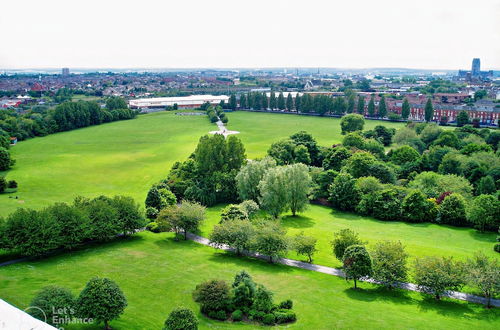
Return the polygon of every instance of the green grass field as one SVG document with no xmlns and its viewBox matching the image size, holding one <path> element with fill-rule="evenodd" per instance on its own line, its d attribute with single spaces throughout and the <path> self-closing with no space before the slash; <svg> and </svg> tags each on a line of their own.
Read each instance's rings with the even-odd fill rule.
<svg viewBox="0 0 500 330">
<path fill-rule="evenodd" d="M 483 306 L 450 300 L 436 302 L 417 293 L 401 291 L 388 291 L 364 282 L 359 290 L 352 289 L 352 284 L 338 277 L 279 265 L 272 265 L 263 261 L 236 257 L 193 242 L 174 242 L 171 234 L 155 234 L 143 232 L 128 240 L 122 240 L 38 261 L 21 263 L 0 268 L 0 297 L 20 308 L 25 308 L 39 289 L 49 284 L 55 284 L 68 287 L 76 296 L 92 276 L 108 277 L 117 282 L 124 292 L 128 300 L 128 306 L 121 318 L 110 324 L 115 329 L 160 329 L 169 312 L 176 306 L 188 306 L 196 312 L 202 329 L 261 328 L 243 323 L 234 324 L 209 320 L 201 315 L 191 296 L 192 291 L 197 284 L 207 279 L 218 278 L 231 281 L 235 273 L 243 269 L 250 273 L 258 283 L 262 283 L 275 292 L 275 301 L 292 298 L 299 321 L 286 327 L 293 329 L 445 329 L 498 329 L 500 309 L 487 310 Z M 67 329 L 101 329 L 97 326 L 71 326 Z"/>
<path fill-rule="evenodd" d="M 16 180 L 20 185 L 16 194 L 0 194 L 0 216 L 5 216 L 20 206 L 38 208 L 60 201 L 70 201 L 77 195 L 87 196 L 124 194 L 134 197 L 138 202 L 142 203 L 151 184 L 165 177 L 174 161 L 182 161 L 193 151 L 199 138 L 210 131 L 216 130 L 215 124 L 210 124 L 205 116 L 177 116 L 172 112 L 162 112 L 140 116 L 133 120 L 116 122 L 22 141 L 12 148 L 12 155 L 17 161 L 13 169 L 6 173 L 8 180 Z M 340 120 L 336 118 L 320 118 L 294 115 L 237 112 L 228 114 L 231 124 L 227 127 L 241 132 L 239 136 L 245 144 L 248 158 L 263 157 L 271 143 L 301 130 L 306 130 L 315 136 L 320 144 L 327 146 L 341 141 L 340 128 Z M 382 122 L 377 121 L 366 121 L 368 129 Z M 388 122 L 382 124 L 395 125 L 402 125 Z"/>
</svg>

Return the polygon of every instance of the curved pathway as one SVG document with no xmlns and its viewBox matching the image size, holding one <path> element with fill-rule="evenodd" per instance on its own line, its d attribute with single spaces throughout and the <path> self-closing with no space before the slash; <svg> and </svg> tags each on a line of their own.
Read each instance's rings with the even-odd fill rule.
<svg viewBox="0 0 500 330">
<path fill-rule="evenodd" d="M 346 277 L 343 271 L 339 269 L 308 263 L 286 258 L 279 258 L 274 261 L 276 262 L 285 265 L 318 272 L 341 277 Z M 487 298 L 470 294 L 454 291 L 448 291 L 443 294 L 443 296 L 455 299 L 486 305 L 487 303 Z M 187 238 L 198 243 L 209 246 L 214 247 L 208 239 L 188 232 Z M 397 287 L 407 290 L 418 292 L 421 292 L 417 285 L 412 283 L 399 283 Z M 258 254 L 260 253 L 248 252 L 242 253 L 247 256 L 265 260 L 269 260 L 269 256 Z M 234 249 L 226 245 L 218 245 L 216 248 L 227 251 L 234 251 Z M 496 307 L 500 307 L 500 299 L 491 299 L 490 304 Z M 378 283 L 374 280 L 369 278 L 367 279 L 363 279 L 362 281 L 373 283 Z"/>
</svg>

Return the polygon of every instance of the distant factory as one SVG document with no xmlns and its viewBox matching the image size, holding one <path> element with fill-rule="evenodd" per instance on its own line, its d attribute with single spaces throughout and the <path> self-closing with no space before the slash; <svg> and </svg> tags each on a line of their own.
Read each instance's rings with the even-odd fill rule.
<svg viewBox="0 0 500 330">
<path fill-rule="evenodd" d="M 134 99 L 129 101 L 130 108 L 137 109 L 153 109 L 164 108 L 168 106 L 173 106 L 177 103 L 178 108 L 194 108 L 199 107 L 203 104 L 207 102 L 213 105 L 219 105 L 223 100 L 225 104 L 229 101 L 229 96 L 222 95 L 218 96 L 208 95 L 190 95 L 192 96 L 178 97 L 170 97 L 148 98 Z"/>
</svg>

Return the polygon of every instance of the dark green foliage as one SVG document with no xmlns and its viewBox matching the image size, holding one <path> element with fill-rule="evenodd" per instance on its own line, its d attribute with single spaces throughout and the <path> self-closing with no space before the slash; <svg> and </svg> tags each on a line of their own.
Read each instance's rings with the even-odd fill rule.
<svg viewBox="0 0 500 330">
<path fill-rule="evenodd" d="M 95 277 L 89 281 L 81 292 L 77 300 L 77 313 L 80 318 L 91 318 L 95 321 L 100 322 L 104 322 L 105 326 L 105 330 L 109 328 L 109 321 L 116 319 L 123 313 L 125 308 L 127 305 L 127 301 L 123 293 L 116 283 L 109 279 Z"/>
<path fill-rule="evenodd" d="M 189 308 L 178 307 L 173 310 L 170 313 L 164 324 L 163 330 L 198 330 L 198 321 L 194 313 Z"/>
<path fill-rule="evenodd" d="M 70 320 L 74 316 L 72 312 L 75 308 L 75 299 L 71 292 L 68 289 L 57 286 L 46 286 L 39 291 L 30 303 L 30 307 L 27 310 L 31 316 L 55 326 L 62 326 L 66 324 L 66 319 Z"/>
<path fill-rule="evenodd" d="M 496 243 L 494 246 L 494 251 L 500 253 L 500 243 Z"/>
<path fill-rule="evenodd" d="M 256 291 L 255 290 L 255 295 L 252 307 L 254 309 L 261 312 L 268 313 L 272 310 L 273 306 L 273 293 L 263 286 L 262 285 L 258 285 Z"/>
<path fill-rule="evenodd" d="M 259 253 L 268 256 L 270 262 L 273 262 L 273 259 L 284 255 L 288 249 L 288 241 L 286 237 L 286 231 L 277 223 L 273 221 L 268 221 L 261 224 L 258 229 L 253 246 L 254 250 Z"/>
<path fill-rule="evenodd" d="M 387 114 L 387 106 L 385 100 L 385 96 L 382 96 L 379 101 L 378 115 L 380 118 L 384 118 Z"/>
<path fill-rule="evenodd" d="M 360 245 L 365 243 L 359 238 L 357 233 L 351 230 L 346 228 L 334 233 L 334 237 L 331 243 L 333 249 L 333 253 L 338 260 L 342 262 L 345 251 L 349 246 L 354 245 Z"/>
<path fill-rule="evenodd" d="M 365 140 L 363 138 L 359 133 L 355 132 L 356 133 L 350 133 L 345 136 L 342 143 L 345 147 L 350 148 L 352 148 L 363 149 L 364 147 Z"/>
<path fill-rule="evenodd" d="M 232 311 L 231 317 L 233 321 L 241 321 L 243 318 L 243 313 L 242 311 L 238 309 L 233 312 Z"/>
<path fill-rule="evenodd" d="M 88 218 L 84 212 L 78 208 L 64 203 L 57 203 L 47 208 L 47 212 L 55 219 L 57 228 L 56 232 L 60 235 L 58 244 L 65 249 L 72 249 L 83 243 L 88 238 L 90 238 L 90 223 Z"/>
<path fill-rule="evenodd" d="M 456 118 L 457 126 L 460 127 L 464 126 L 465 125 L 469 124 L 469 116 L 467 112 L 465 111 L 460 111 Z"/>
<path fill-rule="evenodd" d="M 200 284 L 196 286 L 196 288 L 193 293 L 193 297 L 196 302 L 200 304 L 202 312 L 207 314 L 212 311 L 225 311 L 230 303 L 230 292 L 229 287 L 225 281 L 219 280 L 210 280 Z"/>
<path fill-rule="evenodd" d="M 407 120 L 410 114 L 410 106 L 408 101 L 407 98 L 405 98 L 402 105 L 402 111 L 401 115 L 403 119 Z"/>
<path fill-rule="evenodd" d="M 266 325 L 271 325 L 275 324 L 275 315 L 270 313 L 263 316 L 262 322 Z"/>
<path fill-rule="evenodd" d="M 372 208 L 372 214 L 375 218 L 383 220 L 400 220 L 402 216 L 402 207 L 401 203 L 400 196 L 397 190 L 393 188 L 388 188 L 374 193 L 374 198 Z"/>
<path fill-rule="evenodd" d="M 407 263 L 408 255 L 405 251 L 403 245 L 399 242 L 384 241 L 376 243 L 372 254 L 373 272 L 373 278 L 384 285 L 391 287 L 398 282 L 402 282 L 406 280 L 408 271 Z"/>
<path fill-rule="evenodd" d="M 392 151 L 390 155 L 390 158 L 392 162 L 398 165 L 403 165 L 407 163 L 414 162 L 420 159 L 420 154 L 413 148 L 407 145 L 404 145 Z"/>
<path fill-rule="evenodd" d="M 342 134 L 345 134 L 351 132 L 358 131 L 362 131 L 364 126 L 364 118 L 362 115 L 358 114 L 350 114 L 343 116 L 340 123 Z"/>
<path fill-rule="evenodd" d="M 287 309 L 289 310 L 293 308 L 293 301 L 289 299 L 283 301 L 278 305 L 280 309 Z"/>
<path fill-rule="evenodd" d="M 117 210 L 111 205 L 111 201 L 105 198 L 97 198 L 87 202 L 86 205 L 82 205 L 90 221 L 89 224 L 89 236 L 98 241 L 105 241 L 114 238 L 120 231 L 121 227 L 118 216 Z"/>
<path fill-rule="evenodd" d="M 106 108 L 109 110 L 124 109 L 128 108 L 126 101 L 122 98 L 120 97 L 112 96 L 106 100 Z"/>
<path fill-rule="evenodd" d="M 411 191 L 404 199 L 402 203 L 402 211 L 403 217 L 407 220 L 411 222 L 431 222 L 435 221 L 437 214 L 438 209 L 435 202 L 427 199 L 425 195 L 420 191 Z"/>
<path fill-rule="evenodd" d="M 477 192 L 479 195 L 482 194 L 493 194 L 495 193 L 497 189 L 496 188 L 494 179 L 490 176 L 488 175 L 484 177 L 482 177 L 479 181 L 479 183 L 477 188 Z"/>
<path fill-rule="evenodd" d="M 0 193 L 4 192 L 7 187 L 7 182 L 3 176 L 0 176 Z"/>
<path fill-rule="evenodd" d="M 442 146 L 446 146 L 457 149 L 460 147 L 461 143 L 457 136 L 454 132 L 450 131 L 443 131 L 439 136 L 433 143 L 433 145 Z"/>
<path fill-rule="evenodd" d="M 440 205 L 439 209 L 438 220 L 439 223 L 448 224 L 458 226 L 463 226 L 467 224 L 466 211 L 466 203 L 464 198 L 459 194 L 450 194 L 444 198 Z"/>
<path fill-rule="evenodd" d="M 296 313 L 291 310 L 285 309 L 281 309 L 274 312 L 273 313 L 275 317 L 275 322 L 278 324 L 282 324 L 286 323 L 295 322 L 296 320 Z"/>
<path fill-rule="evenodd" d="M 369 118 L 370 117 L 374 117 L 375 115 L 375 105 L 374 96 L 373 93 L 368 104 L 367 110 Z"/>
<path fill-rule="evenodd" d="M 494 131 L 490 133 L 486 139 L 486 143 L 493 147 L 496 151 L 498 149 L 500 140 L 500 131 Z"/>
<path fill-rule="evenodd" d="M 133 234 L 138 228 L 142 228 L 145 223 L 143 215 L 139 209 L 139 205 L 136 203 L 132 197 L 124 196 L 115 196 L 111 202 L 112 207 L 116 210 L 118 214 L 118 218 L 121 225 L 120 232 L 124 233 L 125 235 L 129 234 Z"/>
<path fill-rule="evenodd" d="M 348 149 L 342 146 L 338 146 L 328 150 L 328 152 L 323 161 L 322 165 L 325 170 L 332 170 L 339 171 L 344 164 L 346 160 L 350 158 L 352 154 Z"/>
<path fill-rule="evenodd" d="M 5 171 L 9 169 L 13 164 L 14 166 L 14 162 L 10 155 L 9 151 L 5 148 L 4 147 L 0 147 L 0 171 Z"/>
<path fill-rule="evenodd" d="M 372 275 L 372 262 L 369 254 L 366 249 L 363 245 L 350 245 L 345 251 L 342 259 L 343 263 L 343 269 L 346 275 L 346 279 L 354 279 L 354 288 L 358 287 L 356 283 L 360 278 Z"/>
<path fill-rule="evenodd" d="M 424 109 L 424 113 L 425 121 L 428 122 L 433 121 L 434 111 L 431 98 L 428 98 Z"/>
<path fill-rule="evenodd" d="M 473 223 L 474 227 L 480 231 L 484 231 L 488 229 L 495 230 L 500 226 L 500 201 L 495 197 L 491 195 L 481 195 L 474 198 L 474 199 L 469 207 L 468 213 L 468 217 L 469 221 Z"/>
<path fill-rule="evenodd" d="M 384 126 L 378 125 L 372 130 L 371 130 L 363 132 L 363 135 L 367 138 L 373 138 L 377 140 L 383 144 L 385 146 L 389 146 L 392 142 L 392 137 L 393 137 L 395 133 L 395 129 L 391 128 L 387 128 Z"/>
<path fill-rule="evenodd" d="M 350 174 L 346 173 L 340 173 L 335 179 L 329 190 L 330 194 L 330 200 L 334 206 L 342 210 L 354 210 L 359 201 L 360 197 L 359 191 L 356 186 L 356 180 Z"/>
</svg>

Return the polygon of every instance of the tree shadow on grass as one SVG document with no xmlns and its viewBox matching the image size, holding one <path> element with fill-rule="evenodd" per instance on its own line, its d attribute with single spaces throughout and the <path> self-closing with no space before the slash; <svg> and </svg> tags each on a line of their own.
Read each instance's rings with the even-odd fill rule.
<svg viewBox="0 0 500 330">
<path fill-rule="evenodd" d="M 252 270 L 257 270 L 268 273 L 289 273 L 293 271 L 291 267 L 280 264 L 274 263 L 270 263 L 264 260 L 252 257 L 241 256 L 237 256 L 235 253 L 226 251 L 219 250 L 211 255 L 208 260 L 222 264 L 229 264 L 245 268 L 252 268 Z"/>
<path fill-rule="evenodd" d="M 396 289 L 390 289 L 380 286 L 369 288 L 361 288 L 359 287 L 356 289 L 352 287 L 344 290 L 347 296 L 354 299 L 367 302 L 378 301 L 386 301 L 394 303 L 405 304 L 413 304 L 416 302 L 414 300 L 406 290 Z"/>
<path fill-rule="evenodd" d="M 500 311 L 497 309 L 488 309 L 481 305 L 454 300 L 446 298 L 438 300 L 431 296 L 426 296 L 418 302 L 419 308 L 422 311 L 434 311 L 445 316 L 462 317 L 478 319 L 484 319 L 493 321 L 499 319 L 500 315 Z"/>
<path fill-rule="evenodd" d="M 493 244 L 495 243 L 496 233 L 490 232 L 480 232 L 476 230 L 469 230 L 469 232 L 468 232 L 471 237 L 476 240 L 485 242 L 489 242 Z"/>
<path fill-rule="evenodd" d="M 206 246 L 188 239 L 189 240 L 184 240 L 184 238 L 180 237 L 176 240 L 174 236 L 170 236 L 168 237 L 164 237 L 160 239 L 154 241 L 154 244 L 158 246 L 160 248 L 164 250 L 176 250 L 180 249 L 185 250 L 186 248 L 193 249 L 201 249 L 205 247 L 207 247 Z"/>
<path fill-rule="evenodd" d="M 282 224 L 286 227 L 299 229 L 304 228 L 308 228 L 312 227 L 316 224 L 315 223 L 314 219 L 310 218 L 310 217 L 298 215 L 296 216 L 287 215 L 287 216 L 282 217 Z"/>
</svg>

